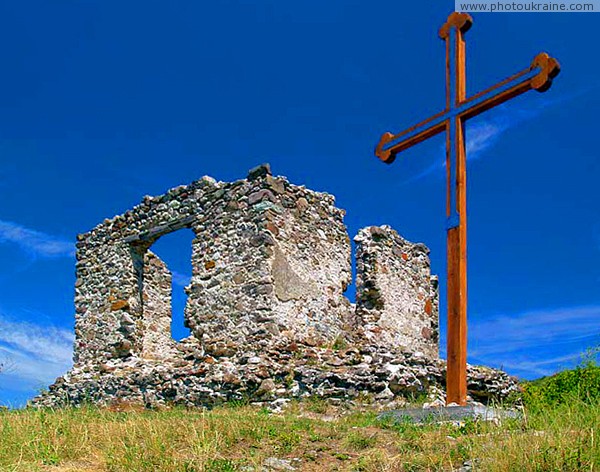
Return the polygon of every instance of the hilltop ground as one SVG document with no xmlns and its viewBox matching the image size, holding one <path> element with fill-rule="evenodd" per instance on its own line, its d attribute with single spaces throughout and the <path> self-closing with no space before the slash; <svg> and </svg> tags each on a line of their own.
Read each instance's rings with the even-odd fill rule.
<svg viewBox="0 0 600 472">
<path fill-rule="evenodd" d="M 283 413 L 276 413 L 246 405 L 227 405 L 208 411 L 175 408 L 161 411 L 137 410 L 133 408 L 100 409 L 87 407 L 58 410 L 21 410 L 0 412 L 0 471 L 196 471 L 216 472 L 237 471 L 427 471 L 431 470 L 532 471 L 600 471 L 600 367 L 591 364 L 525 386 L 523 419 L 506 420 L 501 424 L 470 421 L 460 424 L 432 424 L 421 426 L 378 419 L 374 406 L 348 409 L 343 406 L 333 407 L 322 400 L 312 399 L 289 405 Z"/>
</svg>

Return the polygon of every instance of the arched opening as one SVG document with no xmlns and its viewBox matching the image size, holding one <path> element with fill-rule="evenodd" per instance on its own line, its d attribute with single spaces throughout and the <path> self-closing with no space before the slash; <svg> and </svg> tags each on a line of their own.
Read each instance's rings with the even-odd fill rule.
<svg viewBox="0 0 600 472">
<path fill-rule="evenodd" d="M 175 341 L 179 341 L 184 338 L 190 336 L 191 332 L 184 324 L 184 314 L 187 301 L 187 296 L 184 291 L 184 287 L 190 283 L 192 271 L 191 257 L 192 255 L 192 242 L 195 236 L 192 230 L 188 228 L 185 228 L 163 235 L 151 246 L 150 251 L 160 258 L 166 265 L 172 276 L 171 305 L 171 336 Z"/>
</svg>

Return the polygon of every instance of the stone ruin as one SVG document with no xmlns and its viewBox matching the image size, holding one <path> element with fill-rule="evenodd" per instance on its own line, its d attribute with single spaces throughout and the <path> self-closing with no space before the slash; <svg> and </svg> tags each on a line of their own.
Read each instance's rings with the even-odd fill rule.
<svg viewBox="0 0 600 472">
<path fill-rule="evenodd" d="M 352 303 L 343 295 L 352 280 L 350 239 L 343 221 L 345 211 L 334 207 L 334 196 L 291 184 L 285 178 L 272 176 L 268 164 L 251 170 L 247 178 L 227 184 L 206 176 L 186 186 L 177 187 L 158 197 L 146 196 L 140 204 L 121 215 L 108 219 L 86 234 L 78 235 L 75 291 L 76 331 L 73 368 L 31 402 L 38 406 L 55 406 L 88 402 L 105 405 L 120 401 L 138 403 L 151 407 L 173 404 L 208 406 L 235 399 L 280 405 L 293 398 L 319 396 L 340 401 L 368 397 L 388 402 L 411 396 L 443 391 L 446 364 L 438 356 L 438 279 L 431 275 L 427 246 L 408 242 L 388 226 L 363 228 L 356 237 L 356 304 Z M 193 229 L 191 282 L 186 288 L 185 324 L 192 334 L 178 343 L 171 337 L 171 308 L 172 276 L 164 262 L 151 251 L 152 244 L 165 234 L 184 228 Z M 469 366 L 469 392 L 475 399 L 502 398 L 517 389 L 515 380 L 499 370 Z"/>
</svg>

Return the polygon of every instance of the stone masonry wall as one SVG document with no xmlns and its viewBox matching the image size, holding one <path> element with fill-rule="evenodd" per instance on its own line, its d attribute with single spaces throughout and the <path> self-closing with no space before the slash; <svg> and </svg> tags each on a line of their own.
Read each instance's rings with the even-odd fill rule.
<svg viewBox="0 0 600 472">
<path fill-rule="evenodd" d="M 342 220 L 344 211 L 335 208 L 332 196 L 289 184 L 286 179 L 271 177 L 268 167 L 260 167 L 250 174 L 248 179 L 230 183 L 218 183 L 206 177 L 188 186 L 178 187 L 159 197 L 145 197 L 142 203 L 124 214 L 105 221 L 89 233 L 78 236 L 76 299 L 76 362 L 93 362 L 136 355 L 165 355 L 171 347 L 164 336 L 170 304 L 170 274 L 158 258 L 148 253 L 149 248 L 160 236 L 184 227 L 191 227 L 195 234 L 192 251 L 192 280 L 186 291 L 188 295 L 185 321 L 206 352 L 222 355 L 249 347 L 266 346 L 272 340 L 290 339 L 318 344 L 333 340 L 342 331 L 349 304 L 342 294 L 350 279 L 350 243 Z M 151 342 L 161 342 L 161 347 L 150 347 Z"/>
<path fill-rule="evenodd" d="M 400 237 L 397 232 L 387 226 L 373 226 L 361 230 L 355 238 L 357 267 L 357 314 L 366 337 L 373 343 L 391 347 L 395 346 L 407 352 L 420 352 L 431 358 L 438 358 L 439 325 L 437 277 L 431 277 L 428 247 L 422 244 L 413 244 Z"/>
<path fill-rule="evenodd" d="M 145 359 L 166 359 L 175 355 L 175 342 L 171 335 L 171 323 L 172 319 L 171 306 L 172 278 L 171 272 L 167 269 L 166 264 L 149 250 L 145 254 L 143 272 L 142 303 L 142 318 L 141 323 L 143 336 L 141 356 Z M 123 319 L 127 319 L 127 315 L 123 314 Z"/>
<path fill-rule="evenodd" d="M 52 406 L 90 402 L 104 405 L 122 401 L 158 406 L 172 403 L 196 406 L 243 399 L 280 405 L 292 398 L 314 395 L 341 400 L 373 395 L 376 399 L 390 401 L 417 393 L 440 392 L 445 380 L 445 363 L 438 358 L 438 306 L 437 279 L 431 276 L 427 247 L 407 242 L 388 226 L 364 228 L 356 235 L 357 251 L 356 306 L 343 295 L 351 280 L 350 241 L 343 221 L 344 211 L 335 207 L 333 196 L 291 184 L 283 177 L 273 177 L 267 164 L 251 170 L 246 179 L 224 184 L 207 176 L 186 186 L 177 187 L 158 197 L 146 196 L 138 206 L 102 223 L 88 233 L 78 236 L 75 291 L 76 335 L 73 369 L 56 381 L 47 392 L 33 400 L 33 405 Z M 172 276 L 164 262 L 151 252 L 152 244 L 166 233 L 190 227 L 195 235 L 192 245 L 192 274 L 184 316 L 192 335 L 176 343 L 170 333 Z M 515 381 L 501 371 L 469 366 L 469 393 L 475 398 L 504 398 L 517 389 Z"/>
</svg>

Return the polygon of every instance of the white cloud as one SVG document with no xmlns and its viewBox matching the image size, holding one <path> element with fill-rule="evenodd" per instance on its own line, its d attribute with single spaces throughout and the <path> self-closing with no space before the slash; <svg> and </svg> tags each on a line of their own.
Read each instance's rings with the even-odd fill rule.
<svg viewBox="0 0 600 472">
<path fill-rule="evenodd" d="M 515 373 L 529 377 L 548 375 L 565 366 L 576 364 L 586 349 L 600 345 L 600 305 L 583 306 L 530 311 L 514 314 L 505 314 L 471 320 L 469 327 L 470 350 L 469 355 L 472 361 L 489 365 L 500 366 Z"/>
<path fill-rule="evenodd" d="M 481 158 L 481 154 L 496 143 L 498 139 L 504 132 L 525 122 L 536 118 L 547 109 L 571 100 L 589 92 L 595 87 L 578 90 L 574 92 L 552 97 L 545 97 L 535 99 L 534 105 L 526 108 L 519 107 L 509 103 L 500 105 L 497 109 L 492 111 L 489 115 L 485 114 L 471 122 L 467 122 L 466 139 L 467 158 L 470 160 Z"/>
<path fill-rule="evenodd" d="M 467 134 L 466 150 L 468 159 L 471 160 L 476 159 L 481 156 L 481 154 L 495 143 L 503 132 L 508 128 L 506 124 L 496 121 L 485 121 L 483 122 L 478 122 L 469 127 Z"/>
<path fill-rule="evenodd" d="M 14 243 L 27 252 L 37 256 L 53 258 L 54 257 L 73 257 L 75 253 L 75 247 L 73 243 L 42 232 L 27 228 L 17 223 L 8 221 L 0 220 L 0 243 Z"/>
<path fill-rule="evenodd" d="M 583 89 L 573 93 L 551 98 L 545 98 L 537 99 L 536 107 L 522 108 L 516 107 L 512 104 L 503 104 L 494 110 L 466 123 L 466 147 L 468 160 L 474 160 L 479 158 L 496 143 L 502 134 L 511 128 L 515 127 L 524 122 L 535 118 L 548 108 L 560 104 L 587 93 L 593 89 Z M 413 182 L 436 172 L 442 172 L 445 168 L 445 144 L 440 149 L 439 153 L 441 157 L 428 167 L 417 174 L 402 182 L 401 185 Z"/>
<path fill-rule="evenodd" d="M 582 357 L 578 354 L 568 354 L 570 355 L 559 356 L 543 360 L 532 360 L 532 356 L 528 357 L 524 356 L 519 356 L 507 358 L 493 365 L 516 375 L 530 379 L 551 375 L 564 367 L 576 364 Z"/>
<path fill-rule="evenodd" d="M 172 271 L 172 283 L 175 285 L 182 287 L 188 286 L 191 280 L 191 276 L 177 272 L 178 271 Z"/>
<path fill-rule="evenodd" d="M 0 314 L 0 357 L 8 363 L 9 369 L 0 375 L 0 397 L 3 389 L 26 391 L 42 387 L 46 387 L 67 370 L 72 364 L 72 358 L 74 335 L 72 331 L 54 326 L 42 326 L 27 322 L 11 321 Z"/>
<path fill-rule="evenodd" d="M 490 317 L 484 320 L 477 320 L 470 329 L 474 336 L 487 336 L 490 340 L 510 336 L 511 345 L 513 349 L 520 346 L 529 347 L 537 345 L 543 345 L 564 343 L 572 340 L 599 337 L 600 333 L 600 306 L 575 307 L 529 311 L 513 315 L 501 315 Z M 493 353 L 505 350 L 506 344 L 490 343 L 484 353 Z"/>
<path fill-rule="evenodd" d="M 74 334 L 69 330 L 52 326 L 42 326 L 26 322 L 20 322 L 10 321 L 0 316 L 0 341 L 9 345 L 16 349 L 29 355 L 42 356 L 49 361 L 61 363 L 69 361 L 72 355 L 72 344 L 74 340 Z"/>
</svg>

